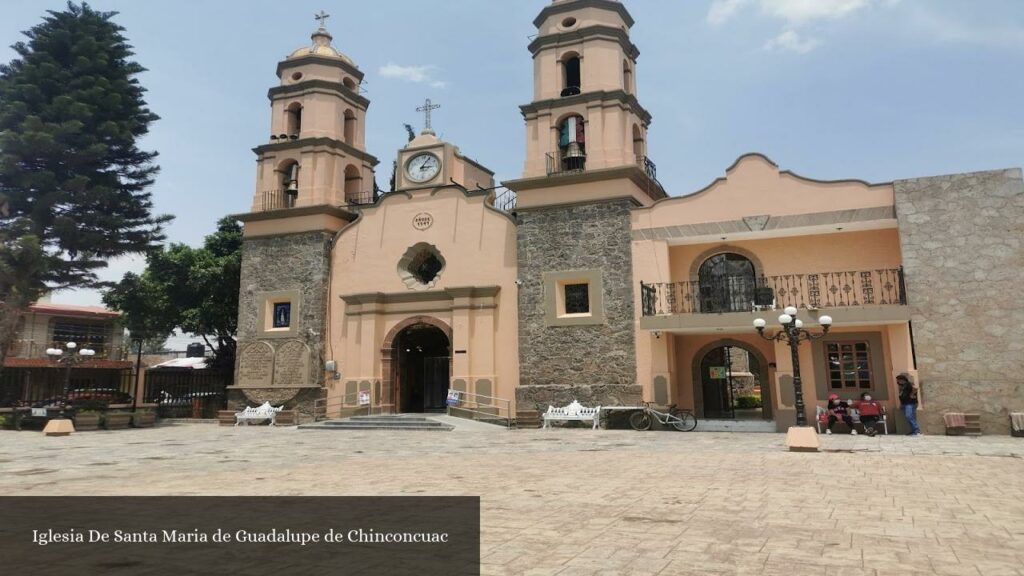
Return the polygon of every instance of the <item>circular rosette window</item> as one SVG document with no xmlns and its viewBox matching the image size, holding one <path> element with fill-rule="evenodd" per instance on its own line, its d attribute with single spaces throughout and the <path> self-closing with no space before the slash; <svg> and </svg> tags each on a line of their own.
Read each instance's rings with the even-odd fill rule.
<svg viewBox="0 0 1024 576">
<path fill-rule="evenodd" d="M 433 288 L 437 283 L 446 265 L 446 261 L 434 245 L 424 243 L 419 243 L 408 249 L 398 264 L 398 273 L 407 287 L 414 290 L 427 290 Z"/>
</svg>

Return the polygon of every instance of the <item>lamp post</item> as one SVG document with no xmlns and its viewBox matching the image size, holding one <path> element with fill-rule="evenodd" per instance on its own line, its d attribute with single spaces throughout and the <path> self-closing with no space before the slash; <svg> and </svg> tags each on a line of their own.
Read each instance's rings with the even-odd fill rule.
<svg viewBox="0 0 1024 576">
<path fill-rule="evenodd" d="M 787 343 L 791 350 L 793 370 L 793 378 L 797 427 L 807 427 L 807 422 L 803 394 L 799 360 L 799 346 L 801 342 L 816 340 L 824 337 L 830 330 L 832 323 L 832 318 L 826 315 L 820 316 L 818 320 L 824 331 L 820 334 L 814 334 L 803 328 L 803 322 L 797 318 L 798 310 L 795 306 L 786 307 L 784 312 L 778 319 L 782 329 L 771 337 L 764 333 L 768 323 L 763 319 L 759 318 L 754 321 L 754 326 L 760 336 L 766 340 Z"/>
<path fill-rule="evenodd" d="M 78 347 L 75 342 L 67 342 L 64 349 L 58 348 L 50 348 L 46 350 L 46 353 L 54 364 L 59 365 L 63 364 L 65 367 L 65 372 L 63 382 L 63 390 L 61 400 L 61 406 L 60 419 L 66 419 L 65 412 L 68 402 L 71 369 L 75 365 L 83 363 L 89 360 L 95 355 L 95 351 L 89 348 L 83 348 L 77 351 Z"/>
</svg>

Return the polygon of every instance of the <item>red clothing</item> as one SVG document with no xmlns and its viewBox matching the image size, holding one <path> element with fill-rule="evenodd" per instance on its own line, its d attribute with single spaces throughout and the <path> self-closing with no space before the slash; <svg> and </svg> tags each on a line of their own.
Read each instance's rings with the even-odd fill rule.
<svg viewBox="0 0 1024 576">
<path fill-rule="evenodd" d="M 882 412 L 882 405 L 876 401 L 873 400 L 869 401 L 858 401 L 854 402 L 853 407 L 858 410 L 861 416 L 880 416 Z"/>
</svg>

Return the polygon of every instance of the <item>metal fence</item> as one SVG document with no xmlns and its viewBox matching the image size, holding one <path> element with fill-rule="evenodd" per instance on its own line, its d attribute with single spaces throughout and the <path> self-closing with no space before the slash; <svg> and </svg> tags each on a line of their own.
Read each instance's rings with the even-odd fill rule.
<svg viewBox="0 0 1024 576">
<path fill-rule="evenodd" d="M 55 405 L 60 403 L 64 397 L 65 378 L 67 377 L 68 400 L 73 403 L 89 400 L 98 400 L 110 404 L 128 404 L 132 402 L 134 380 L 130 369 L 72 368 L 68 378 L 65 367 L 44 367 L 40 368 L 4 368 L 0 375 L 0 407 L 21 407 Z"/>
<path fill-rule="evenodd" d="M 233 383 L 233 373 L 219 370 L 169 369 L 154 369 L 146 372 L 143 397 L 144 402 L 158 404 L 157 415 L 162 418 L 212 419 L 217 417 L 217 412 L 227 408 L 227 387 Z"/>
<path fill-rule="evenodd" d="M 907 305 L 903 268 L 864 271 L 831 272 L 752 277 L 725 277 L 702 281 L 641 284 L 642 311 L 644 316 L 684 314 L 747 312 L 757 309 L 794 307 L 808 309 L 878 305 Z"/>
</svg>

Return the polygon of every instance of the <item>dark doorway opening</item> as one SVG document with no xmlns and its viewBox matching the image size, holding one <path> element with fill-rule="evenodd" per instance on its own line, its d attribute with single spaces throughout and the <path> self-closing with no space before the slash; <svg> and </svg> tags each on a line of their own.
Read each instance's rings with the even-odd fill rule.
<svg viewBox="0 0 1024 576">
<path fill-rule="evenodd" d="M 445 333 L 438 328 L 427 324 L 417 324 L 407 328 L 396 338 L 394 343 L 395 377 L 399 400 L 399 411 L 407 413 L 444 412 L 450 378 L 451 357 L 449 340 Z"/>
<path fill-rule="evenodd" d="M 750 420 L 771 419 L 767 382 L 762 382 L 764 371 L 757 356 L 740 347 L 732 346 L 723 346 L 709 351 L 700 362 L 700 377 L 703 405 L 703 417 L 710 419 Z"/>
</svg>

